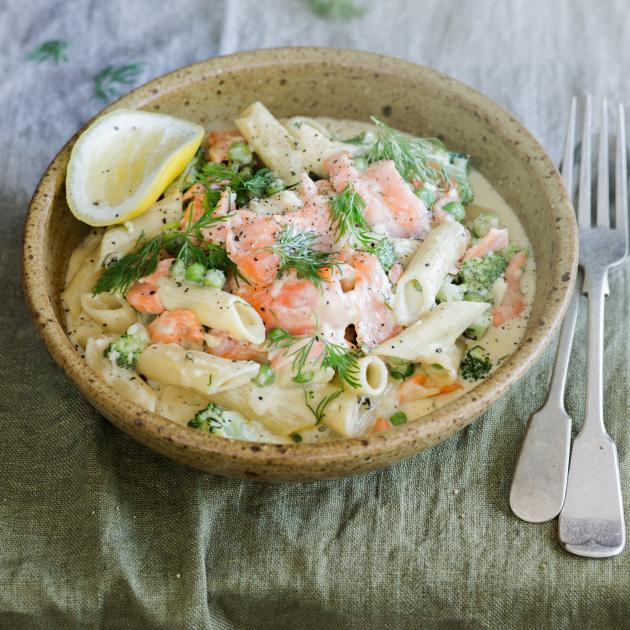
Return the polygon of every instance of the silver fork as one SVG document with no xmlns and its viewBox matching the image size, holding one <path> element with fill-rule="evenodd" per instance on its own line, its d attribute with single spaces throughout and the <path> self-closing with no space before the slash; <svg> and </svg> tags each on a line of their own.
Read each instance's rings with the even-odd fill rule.
<svg viewBox="0 0 630 630">
<path fill-rule="evenodd" d="M 548 396 L 543 406 L 530 417 L 513 476 L 509 500 L 511 508 L 515 515 L 528 522 L 539 523 L 553 519 L 559 514 L 563 506 L 566 490 L 570 452 L 572 420 L 564 408 L 564 396 L 566 379 L 579 304 L 581 281 L 579 276 L 561 328 Z M 571 103 L 562 162 L 562 174 L 568 193 L 572 196 L 575 146 L 575 125 L 577 100 L 574 96 Z"/>
<path fill-rule="evenodd" d="M 624 549 L 626 537 L 616 445 L 605 430 L 603 416 L 603 352 L 604 298 L 608 290 L 607 274 L 609 269 L 625 260 L 628 249 L 627 185 L 625 127 L 624 107 L 619 105 L 616 150 L 615 187 L 615 222 L 611 225 L 609 198 L 607 102 L 603 99 L 599 143 L 596 215 L 593 222 L 591 207 L 591 99 L 585 98 L 579 188 L 578 216 L 580 244 L 579 262 L 584 274 L 583 292 L 588 295 L 588 326 L 586 398 L 584 422 L 581 430 L 573 442 L 565 500 L 559 519 L 559 539 L 569 552 L 587 557 L 610 557 L 618 554 Z"/>
</svg>

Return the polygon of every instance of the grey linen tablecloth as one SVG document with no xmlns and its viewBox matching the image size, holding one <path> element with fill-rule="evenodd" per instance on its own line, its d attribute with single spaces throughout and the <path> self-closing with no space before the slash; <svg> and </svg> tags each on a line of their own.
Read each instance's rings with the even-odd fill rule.
<svg viewBox="0 0 630 630">
<path fill-rule="evenodd" d="M 171 2 L 123 1 L 0 0 L 0 297 L 0 628 L 449 628 L 630 628 L 630 551 L 613 560 L 588 560 L 567 555 L 556 543 L 556 523 L 535 526 L 519 522 L 508 510 L 509 483 L 525 421 L 544 399 L 551 363 L 551 352 L 477 422 L 439 446 L 391 468 L 357 478 L 306 485 L 264 485 L 203 474 L 156 455 L 113 428 L 76 391 L 46 353 L 25 313 L 19 281 L 20 236 L 27 204 L 42 171 L 69 136 L 104 104 L 95 95 L 94 76 L 109 66 L 133 65 L 124 72 L 100 74 L 100 86 L 126 89 L 182 65 L 237 50 L 284 45 L 340 46 L 381 52 L 437 68 L 483 91 L 517 116 L 558 160 L 570 94 L 588 90 L 630 103 L 630 13 L 624 0 L 603 2 L 534 0 L 457 2 L 372 1 L 357 19 L 333 21 L 314 14 L 306 1 L 182 0 Z M 630 470 L 628 458 L 629 276 L 628 269 L 613 272 L 606 314 L 606 424 L 617 442 L 627 507 L 630 496 Z M 581 312 L 568 392 L 568 409 L 578 420 L 582 413 L 585 321 Z M 34 60 L 26 57 L 49 39 L 66 41 L 68 47 L 50 46 Z"/>
</svg>

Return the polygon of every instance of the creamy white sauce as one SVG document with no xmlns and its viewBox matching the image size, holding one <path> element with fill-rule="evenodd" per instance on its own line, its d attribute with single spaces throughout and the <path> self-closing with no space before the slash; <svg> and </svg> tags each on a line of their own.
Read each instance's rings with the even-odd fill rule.
<svg viewBox="0 0 630 630">
<path fill-rule="evenodd" d="M 533 249 L 524 229 L 514 211 L 481 173 L 473 169 L 468 178 L 474 193 L 474 202 L 467 207 L 467 219 L 471 219 L 484 210 L 497 214 L 503 227 L 507 228 L 511 243 L 528 249 L 529 253 L 521 281 L 521 288 L 526 306 L 520 316 L 498 327 L 491 326 L 481 340 L 467 340 L 468 347 L 480 346 L 488 353 L 493 365 L 493 371 L 517 348 L 524 334 L 535 293 L 535 261 L 533 255 Z M 463 388 L 455 392 L 405 404 L 400 408 L 405 411 L 410 419 L 416 419 L 444 405 L 473 388 L 480 382 L 462 381 Z M 341 140 L 354 137 L 365 131 L 374 131 L 374 126 L 369 122 L 350 120 L 340 120 L 322 117 L 316 119 L 336 139 Z M 396 390 L 380 402 L 380 413 L 385 417 L 400 407 Z M 474 165 L 474 155 L 472 159 Z"/>
<path fill-rule="evenodd" d="M 495 370 L 517 347 L 523 336 L 535 293 L 535 262 L 533 258 L 533 250 L 524 230 L 516 215 L 501 196 L 479 172 L 473 170 L 469 180 L 475 195 L 474 203 L 467 207 L 467 219 L 471 219 L 483 210 L 494 212 L 499 216 L 502 226 L 508 229 L 510 242 L 528 249 L 529 254 L 521 282 L 522 291 L 526 307 L 521 315 L 499 327 L 491 326 L 480 341 L 467 341 L 468 347 L 481 346 L 489 355 Z M 377 403 L 378 417 L 389 417 L 395 410 L 402 409 L 410 420 L 414 420 L 444 405 L 473 388 L 478 382 L 462 381 L 463 389 L 447 394 L 399 405 L 396 380 L 388 389 L 388 393 Z M 375 129 L 369 122 L 316 118 L 315 123 L 326 128 L 334 139 L 341 140 L 353 137 L 364 131 Z M 91 235 L 73 252 L 69 266 L 67 281 L 71 278 L 95 245 L 98 237 Z M 323 425 L 302 433 L 303 442 L 322 441 L 340 438 Z M 66 322 L 70 337 L 78 350 L 83 350 L 75 338 L 74 329 L 78 323 L 67 313 Z M 401 243 L 401 247 L 409 249 L 411 255 L 414 250 L 414 244 Z M 280 282 L 271 289 L 274 293 L 280 290 Z M 347 318 L 340 315 L 340 320 L 345 322 Z M 186 414 L 190 414 L 190 409 L 185 409 Z M 341 335 L 345 326 L 340 328 Z"/>
</svg>

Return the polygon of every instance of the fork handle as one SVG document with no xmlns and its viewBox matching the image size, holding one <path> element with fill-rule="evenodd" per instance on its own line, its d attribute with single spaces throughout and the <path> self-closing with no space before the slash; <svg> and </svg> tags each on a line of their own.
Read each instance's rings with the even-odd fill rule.
<svg viewBox="0 0 630 630">
<path fill-rule="evenodd" d="M 604 298 L 607 291 L 607 269 L 595 269 L 585 276 L 584 290 L 588 295 L 587 393 L 584 423 L 580 432 L 574 441 L 570 462 L 565 501 L 558 523 L 560 541 L 570 553 L 591 557 L 609 557 L 620 553 L 625 545 L 625 527 L 617 451 L 614 442 L 605 431 L 603 419 L 603 384 Z"/>
<path fill-rule="evenodd" d="M 554 365 L 551 378 L 550 386 L 545 406 L 551 406 L 555 409 L 564 409 L 564 398 L 566 381 L 579 305 L 579 300 L 581 293 L 580 275 L 578 274 L 570 301 L 561 327 Z"/>
<path fill-rule="evenodd" d="M 605 268 L 595 270 L 585 275 L 583 292 L 588 295 L 588 316 L 587 367 L 586 397 L 584 422 L 579 435 L 606 435 L 603 419 L 603 355 L 604 333 L 604 302 L 607 291 L 607 270 Z"/>
<path fill-rule="evenodd" d="M 556 517 L 562 509 L 566 490 L 571 440 L 571 419 L 564 410 L 564 391 L 580 297 L 580 277 L 578 277 L 560 332 L 550 390 L 546 401 L 542 408 L 530 417 L 515 468 L 509 498 L 510 506 L 515 515 L 527 522 L 538 523 L 548 521 Z"/>
</svg>

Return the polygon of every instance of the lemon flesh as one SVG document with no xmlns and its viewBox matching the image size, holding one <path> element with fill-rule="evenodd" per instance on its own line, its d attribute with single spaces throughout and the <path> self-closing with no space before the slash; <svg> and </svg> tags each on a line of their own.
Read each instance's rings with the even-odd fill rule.
<svg viewBox="0 0 630 630">
<path fill-rule="evenodd" d="M 83 132 L 72 149 L 66 176 L 66 194 L 69 208 L 78 219 L 92 226 L 105 226 L 119 223 L 135 218 L 152 206 L 167 187 L 184 169 L 199 147 L 204 135 L 204 128 L 191 122 L 166 115 L 126 109 L 118 109 L 98 119 Z"/>
</svg>

